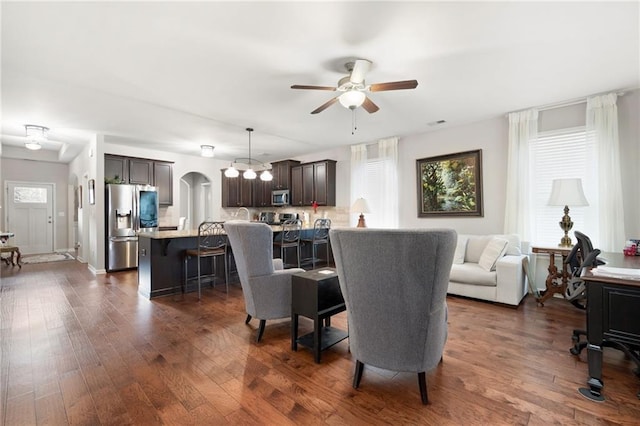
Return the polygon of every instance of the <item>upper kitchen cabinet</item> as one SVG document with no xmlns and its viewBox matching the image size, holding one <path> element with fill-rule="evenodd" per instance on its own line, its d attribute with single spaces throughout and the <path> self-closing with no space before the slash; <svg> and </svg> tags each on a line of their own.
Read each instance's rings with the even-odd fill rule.
<svg viewBox="0 0 640 426">
<path fill-rule="evenodd" d="M 253 202 L 252 206 L 257 207 L 270 207 L 271 203 L 272 181 L 263 181 L 259 178 L 254 180 L 253 193 Z"/>
<path fill-rule="evenodd" d="M 325 160 L 316 162 L 303 164 L 292 168 L 291 179 L 291 205 L 308 206 L 312 205 L 314 201 L 319 205 L 324 206 L 335 206 L 336 198 L 336 161 L 332 160 Z"/>
<path fill-rule="evenodd" d="M 153 161 L 144 159 L 133 158 L 129 158 L 129 184 L 148 185 L 153 185 Z"/>
<path fill-rule="evenodd" d="M 153 165 L 154 180 L 153 178 L 154 186 L 158 187 L 158 197 L 159 205 L 163 205 L 168 206 L 173 205 L 173 179 L 172 170 L 173 164 L 168 162 L 163 162 L 155 161 Z"/>
<path fill-rule="evenodd" d="M 128 183 L 128 162 L 126 157 L 105 154 L 104 159 L 104 174 L 106 183 Z"/>
<path fill-rule="evenodd" d="M 253 207 L 253 180 L 244 179 L 241 176 L 233 178 L 226 177 L 224 174 L 224 170 L 222 170 L 222 207 Z"/>
<path fill-rule="evenodd" d="M 272 176 L 273 174 L 272 187 L 274 189 L 291 189 L 291 172 L 292 168 L 299 165 L 301 163 L 299 161 L 291 160 L 285 160 L 271 163 L 272 165 Z"/>
<path fill-rule="evenodd" d="M 172 173 L 173 163 L 153 160 L 105 154 L 104 159 L 104 171 L 106 183 L 117 183 L 126 184 L 149 185 L 158 187 L 159 206 L 168 206 L 173 205 L 173 177 Z"/>
</svg>

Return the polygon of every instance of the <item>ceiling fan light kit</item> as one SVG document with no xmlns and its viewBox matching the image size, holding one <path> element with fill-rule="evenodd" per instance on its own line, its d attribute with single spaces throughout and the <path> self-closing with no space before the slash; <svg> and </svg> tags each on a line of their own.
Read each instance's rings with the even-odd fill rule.
<svg viewBox="0 0 640 426">
<path fill-rule="evenodd" d="M 38 150 L 42 148 L 40 142 L 48 140 L 48 134 L 49 128 L 43 126 L 35 125 L 29 125 L 24 125 L 25 129 L 26 138 L 25 147 L 30 150 Z"/>
<path fill-rule="evenodd" d="M 365 102 L 366 96 L 362 91 L 354 90 L 350 90 L 339 96 L 339 100 L 340 104 L 346 108 L 350 109 L 354 109 L 359 107 Z"/>
<path fill-rule="evenodd" d="M 270 163 L 261 163 L 251 158 L 251 133 L 255 129 L 251 128 L 246 128 L 246 131 L 249 132 L 249 157 L 243 158 L 236 158 L 224 172 L 225 177 L 231 178 L 235 178 L 239 176 L 241 171 L 243 171 L 243 179 L 254 180 L 257 176 L 257 172 L 262 172 L 260 175 L 260 179 L 264 181 L 270 181 L 274 178 L 270 171 L 272 167 Z"/>
<path fill-rule="evenodd" d="M 326 86 L 300 85 L 292 85 L 291 89 L 315 90 L 338 91 L 343 93 L 331 99 L 311 112 L 311 114 L 316 114 L 323 111 L 338 101 L 346 108 L 352 111 L 361 106 L 369 113 L 376 113 L 380 108 L 367 96 L 365 92 L 374 92 L 409 89 L 415 89 L 418 84 L 417 80 L 410 80 L 390 82 L 365 85 L 365 76 L 372 64 L 369 60 L 361 59 L 357 60 L 345 63 L 345 67 L 349 74 L 339 80 L 336 87 Z"/>
</svg>

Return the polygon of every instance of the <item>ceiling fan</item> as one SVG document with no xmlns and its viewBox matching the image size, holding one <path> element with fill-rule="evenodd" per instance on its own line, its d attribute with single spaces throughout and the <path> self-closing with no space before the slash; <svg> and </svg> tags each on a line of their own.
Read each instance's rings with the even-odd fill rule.
<svg viewBox="0 0 640 426">
<path fill-rule="evenodd" d="M 336 87 L 326 86 L 302 85 L 291 85 L 292 89 L 339 91 L 343 93 L 333 98 L 311 112 L 311 114 L 316 114 L 323 111 L 338 101 L 346 108 L 353 110 L 361 106 L 369 113 L 374 113 L 380 109 L 364 92 L 374 92 L 409 89 L 415 89 L 418 84 L 417 80 L 410 80 L 391 82 L 370 84 L 370 85 L 365 84 L 365 75 L 369 70 L 372 63 L 364 59 L 358 59 L 354 61 L 345 63 L 345 67 L 350 74 L 340 79 Z"/>
</svg>

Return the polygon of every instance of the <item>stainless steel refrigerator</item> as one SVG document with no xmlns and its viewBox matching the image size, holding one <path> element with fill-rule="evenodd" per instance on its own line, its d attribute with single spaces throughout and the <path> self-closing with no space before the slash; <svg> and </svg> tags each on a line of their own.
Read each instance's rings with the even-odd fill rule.
<svg viewBox="0 0 640 426">
<path fill-rule="evenodd" d="M 106 271 L 115 271 L 138 267 L 138 234 L 142 232 L 158 231 L 158 215 L 159 209 L 157 188 L 152 186 L 109 184 L 106 187 L 106 195 L 105 199 L 106 209 L 105 221 L 106 227 Z"/>
</svg>

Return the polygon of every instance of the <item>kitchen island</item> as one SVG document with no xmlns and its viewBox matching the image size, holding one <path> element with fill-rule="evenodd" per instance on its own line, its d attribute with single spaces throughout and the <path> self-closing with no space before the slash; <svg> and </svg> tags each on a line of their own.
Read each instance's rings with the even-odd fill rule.
<svg viewBox="0 0 640 426">
<path fill-rule="evenodd" d="M 198 243 L 198 230 L 194 230 L 166 231 L 147 232 L 139 234 L 138 247 L 138 292 L 146 298 L 153 298 L 173 294 L 178 294 L 182 292 L 184 279 L 184 250 L 196 248 Z M 189 260 L 189 271 L 192 276 L 197 270 L 197 260 L 194 258 Z M 311 246 L 301 246 L 302 258 L 309 257 L 311 252 Z M 313 226 L 303 226 L 303 237 L 311 237 L 313 230 Z M 282 230 L 282 225 L 271 225 L 275 239 Z M 196 282 L 192 280 L 184 291 L 188 292 L 197 290 Z M 209 262 L 202 261 L 203 274 L 210 273 Z M 231 271 L 235 271 L 235 265 L 230 249 L 229 266 Z M 222 259 L 218 259 L 218 270 L 223 271 L 224 265 Z M 237 280 L 237 275 L 230 273 L 230 281 Z M 325 252 L 321 248 L 317 254 L 321 255 Z M 280 252 L 274 252 L 274 257 L 279 257 Z"/>
</svg>

